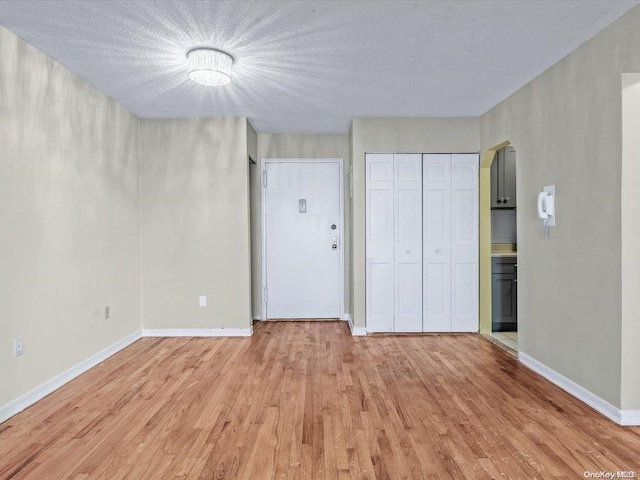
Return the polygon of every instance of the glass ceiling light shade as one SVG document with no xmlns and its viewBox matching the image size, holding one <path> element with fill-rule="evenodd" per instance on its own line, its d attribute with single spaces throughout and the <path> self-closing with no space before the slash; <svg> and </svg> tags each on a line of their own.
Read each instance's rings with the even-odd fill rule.
<svg viewBox="0 0 640 480">
<path fill-rule="evenodd" d="M 231 82 L 231 78 L 233 58 L 225 52 L 207 48 L 200 48 L 189 51 L 187 55 L 187 65 L 188 77 L 192 80 L 203 85 L 214 86 L 220 86 L 225 85 Z"/>
</svg>

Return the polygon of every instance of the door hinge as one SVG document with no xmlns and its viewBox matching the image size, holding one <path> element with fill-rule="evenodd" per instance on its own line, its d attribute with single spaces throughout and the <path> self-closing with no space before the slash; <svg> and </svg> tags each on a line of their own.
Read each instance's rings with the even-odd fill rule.
<svg viewBox="0 0 640 480">
<path fill-rule="evenodd" d="M 264 302 L 265 304 L 268 303 L 268 289 L 265 285 L 264 290 Z"/>
<path fill-rule="evenodd" d="M 263 174 L 263 185 L 266 189 L 267 185 L 267 171 L 264 171 Z"/>
</svg>

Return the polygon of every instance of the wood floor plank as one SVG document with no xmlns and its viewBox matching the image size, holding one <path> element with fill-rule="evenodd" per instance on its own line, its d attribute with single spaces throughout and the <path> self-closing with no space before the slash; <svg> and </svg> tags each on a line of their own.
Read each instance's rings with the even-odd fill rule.
<svg viewBox="0 0 640 480">
<path fill-rule="evenodd" d="M 401 479 L 583 478 L 584 471 L 634 471 L 640 474 L 640 427 L 619 427 L 522 365 L 479 335 L 425 335 L 352 337 L 345 322 L 260 322 L 252 338 L 143 338 L 0 426 L 0 479 L 232 479 Z"/>
</svg>

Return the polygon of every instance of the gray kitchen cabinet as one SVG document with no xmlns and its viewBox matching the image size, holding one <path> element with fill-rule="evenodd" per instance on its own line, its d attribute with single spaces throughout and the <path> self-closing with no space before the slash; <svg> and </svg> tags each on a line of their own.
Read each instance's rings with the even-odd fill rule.
<svg viewBox="0 0 640 480">
<path fill-rule="evenodd" d="M 517 331 L 517 257 L 492 257 L 492 331 Z"/>
<path fill-rule="evenodd" d="M 511 146 L 507 146 L 497 152 L 491 167 L 491 209 L 512 209 L 516 208 L 516 154 L 515 149 Z"/>
</svg>

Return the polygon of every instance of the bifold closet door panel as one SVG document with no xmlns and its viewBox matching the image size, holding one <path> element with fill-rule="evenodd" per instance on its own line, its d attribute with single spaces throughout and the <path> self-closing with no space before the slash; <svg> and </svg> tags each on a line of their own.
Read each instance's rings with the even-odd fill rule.
<svg viewBox="0 0 640 480">
<path fill-rule="evenodd" d="M 394 332 L 422 332 L 422 154 L 394 154 L 394 265 L 395 287 Z"/>
<path fill-rule="evenodd" d="M 366 304 L 366 327 L 368 332 L 394 332 L 394 293 L 395 289 L 394 230 L 394 154 L 366 154 Z"/>
<path fill-rule="evenodd" d="M 423 332 L 451 332 L 451 326 L 451 154 L 424 154 L 423 159 L 423 316 Z"/>
<path fill-rule="evenodd" d="M 478 305 L 479 240 L 478 235 L 479 228 L 478 197 L 479 181 L 478 177 L 479 159 L 478 154 L 453 154 L 451 159 L 452 173 L 451 193 L 452 211 L 452 237 L 451 241 L 452 271 L 452 294 L 451 331 L 458 332 L 477 332 L 479 324 Z"/>
</svg>

